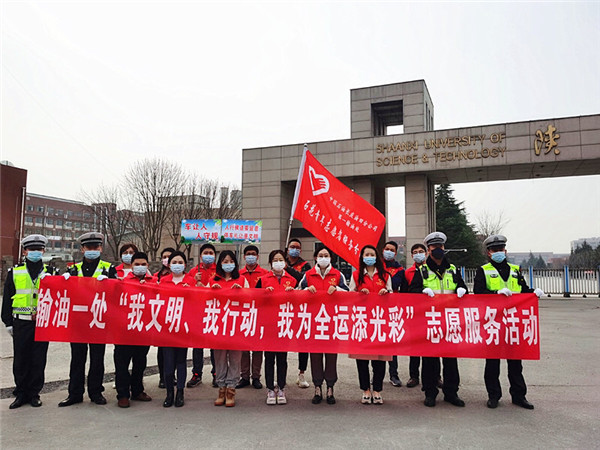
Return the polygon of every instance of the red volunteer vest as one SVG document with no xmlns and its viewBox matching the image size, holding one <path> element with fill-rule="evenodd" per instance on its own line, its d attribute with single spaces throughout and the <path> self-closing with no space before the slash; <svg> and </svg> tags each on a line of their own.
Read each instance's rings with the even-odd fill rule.
<svg viewBox="0 0 600 450">
<path fill-rule="evenodd" d="M 355 270 L 352 275 L 356 286 L 356 290 L 359 291 L 364 288 L 368 289 L 372 293 L 378 293 L 381 289 L 385 289 L 389 276 L 388 272 L 384 274 L 383 279 L 377 271 L 374 275 L 372 280 L 366 273 L 363 279 L 363 283 L 359 286 L 358 279 L 358 270 Z"/>
<path fill-rule="evenodd" d="M 214 284 L 218 284 L 224 289 L 230 289 L 235 284 L 239 284 L 243 289 L 244 283 L 245 278 L 241 276 L 237 279 L 231 278 L 230 280 L 226 280 L 222 278 L 216 279 L 216 274 L 209 279 L 208 284 L 210 287 Z"/>
<path fill-rule="evenodd" d="M 295 288 L 297 283 L 296 279 L 290 275 L 284 270 L 280 280 L 272 271 L 268 271 L 266 274 L 261 277 L 261 282 L 262 288 L 273 287 L 277 291 L 283 291 L 289 287 Z"/>
<path fill-rule="evenodd" d="M 305 273 L 306 280 L 309 287 L 313 286 L 319 291 L 327 291 L 330 286 L 338 286 L 341 278 L 341 273 L 336 269 L 332 267 L 327 275 L 323 279 L 317 271 L 317 267 L 313 267 Z"/>
<path fill-rule="evenodd" d="M 188 274 L 192 277 L 196 277 L 194 276 L 198 273 L 202 274 L 201 275 L 201 283 L 205 286 L 207 286 L 209 281 L 211 277 L 215 275 L 216 271 L 216 264 L 212 264 L 206 269 L 201 262 L 200 266 L 196 266 L 191 269 Z"/>
<path fill-rule="evenodd" d="M 250 272 L 246 267 L 240 269 L 240 275 L 246 278 L 250 287 L 252 288 L 256 287 L 258 280 L 269 272 L 265 269 L 257 265 L 254 271 Z"/>
<path fill-rule="evenodd" d="M 195 278 L 188 273 L 189 274 L 185 274 L 183 279 L 179 284 L 178 282 L 177 286 L 181 286 L 185 284 L 189 285 L 190 287 L 194 287 L 196 286 L 196 282 Z M 173 281 L 173 274 L 171 273 L 167 275 L 166 275 L 161 278 L 159 283 L 162 284 L 167 284 L 176 285 Z"/>
</svg>

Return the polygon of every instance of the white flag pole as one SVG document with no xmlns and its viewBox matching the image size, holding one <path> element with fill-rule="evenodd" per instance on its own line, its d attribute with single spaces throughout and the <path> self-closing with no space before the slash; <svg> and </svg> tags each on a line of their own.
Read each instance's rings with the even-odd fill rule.
<svg viewBox="0 0 600 450">
<path fill-rule="evenodd" d="M 293 220 L 294 215 L 301 187 L 302 180 L 303 176 L 306 159 L 306 154 L 308 150 L 308 145 L 304 144 L 303 152 L 300 164 L 298 178 L 295 189 L 294 197 L 291 210 L 287 235 L 286 240 L 284 244 L 284 248 L 286 247 L 289 241 L 290 237 Z"/>
</svg>

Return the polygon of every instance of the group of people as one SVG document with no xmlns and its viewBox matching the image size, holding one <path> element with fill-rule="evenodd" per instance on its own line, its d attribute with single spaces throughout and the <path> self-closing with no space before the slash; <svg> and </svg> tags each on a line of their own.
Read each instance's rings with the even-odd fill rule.
<svg viewBox="0 0 600 450">
<path fill-rule="evenodd" d="M 201 246 L 199 264 L 186 273 L 187 259 L 186 254 L 169 247 L 161 252 L 162 268 L 155 274 L 150 273 L 148 256 L 131 243 L 120 247 L 121 263 L 116 266 L 101 259 L 104 235 L 90 231 L 79 238 L 84 259 L 69 269 L 63 276 L 93 277 L 99 280 L 117 278 L 126 283 L 155 283 L 188 287 L 207 287 L 215 289 L 239 289 L 252 288 L 276 291 L 306 290 L 316 295 L 330 295 L 337 291 L 352 291 L 383 296 L 393 292 L 413 293 L 428 296 L 422 301 L 431 301 L 437 294 L 454 293 L 460 298 L 469 293 L 459 270 L 446 258 L 444 232 L 433 232 L 411 247 L 412 266 L 405 270 L 396 260 L 398 245 L 394 241 L 387 242 L 381 250 L 369 244 L 361 249 L 358 269 L 348 279 L 332 265 L 332 253 L 326 246 L 314 251 L 314 266 L 300 257 L 303 244 L 297 239 L 291 239 L 285 250 L 275 249 L 268 254 L 268 270 L 259 266 L 259 249 L 251 244 L 243 249 L 243 267 L 238 263 L 235 253 L 229 250 L 218 251 L 210 242 Z M 8 408 L 14 409 L 28 403 L 35 407 L 42 406 L 39 394 L 43 386 L 48 343 L 35 341 L 35 325 L 40 279 L 55 274 L 41 261 L 48 239 L 41 235 L 29 235 L 22 240 L 24 263 L 10 270 L 4 287 L 2 321 L 13 338 L 14 358 L 15 399 Z M 213 386 L 219 388 L 215 406 L 234 407 L 236 390 L 251 385 L 257 389 L 263 388 L 260 377 L 263 360 L 267 392 L 266 403 L 270 405 L 286 404 L 287 352 L 266 352 L 213 349 L 211 355 Z M 474 293 L 510 296 L 514 293 L 534 292 L 540 298 L 542 290 L 528 287 L 518 267 L 506 261 L 506 236 L 492 235 L 483 242 L 490 262 L 476 270 Z M 446 402 L 459 407 L 466 405 L 458 395 L 460 380 L 457 358 L 410 356 L 408 387 L 416 387 L 421 380 L 425 406 L 434 407 L 441 387 Z M 65 407 L 82 402 L 85 389 L 85 366 L 89 349 L 88 395 L 92 403 L 107 404 L 103 391 L 105 344 L 71 343 L 68 395 L 58 406 Z M 186 385 L 187 348 L 164 347 L 158 349 L 159 387 L 167 389 L 163 407 L 184 406 L 184 387 L 193 388 L 201 383 L 205 349 L 195 348 L 192 352 L 192 376 Z M 143 378 L 150 346 L 114 345 L 115 381 L 118 407 L 130 407 L 130 400 L 147 402 L 153 400 L 144 390 Z M 387 361 L 391 385 L 400 387 L 397 356 L 350 354 L 356 361 L 362 404 L 383 405 L 382 393 Z M 334 389 L 337 378 L 337 353 L 299 353 L 297 385 L 303 389 L 310 386 L 305 377 L 309 358 L 314 392 L 312 403 L 336 404 Z M 526 398 L 527 389 L 520 360 L 508 360 L 508 375 L 512 403 L 527 409 L 535 408 Z M 488 396 L 487 407 L 496 408 L 502 395 L 499 378 L 500 360 L 487 359 L 485 365 L 484 378 Z"/>
</svg>

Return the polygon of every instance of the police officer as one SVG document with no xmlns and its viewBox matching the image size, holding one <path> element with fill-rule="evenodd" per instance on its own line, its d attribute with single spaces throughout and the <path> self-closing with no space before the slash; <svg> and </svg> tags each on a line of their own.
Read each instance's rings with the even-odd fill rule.
<svg viewBox="0 0 600 450">
<path fill-rule="evenodd" d="M 425 262 L 415 273 L 409 288 L 409 292 L 425 294 L 432 298 L 437 294 L 454 293 L 460 298 L 467 293 L 467 287 L 456 267 L 448 262 L 445 255 L 445 244 L 447 237 L 443 232 L 433 232 L 425 237 L 424 242 L 430 255 Z M 437 385 L 440 374 L 440 362 L 439 357 L 423 357 L 422 368 L 422 389 L 425 393 L 424 405 L 430 407 L 436 406 L 436 398 L 439 391 Z M 444 401 L 448 402 L 455 406 L 464 407 L 465 403 L 457 394 L 460 381 L 457 359 L 443 357 L 443 377 L 444 381 L 442 389 L 444 393 Z"/>
<path fill-rule="evenodd" d="M 90 400 L 99 405 L 106 405 L 106 399 L 102 394 L 103 388 L 105 344 L 71 343 L 71 357 L 68 390 L 69 394 L 67 398 L 59 403 L 58 407 L 66 407 L 83 401 L 85 374 L 85 366 L 87 357 L 88 345 L 90 353 L 90 364 L 87 383 Z M 81 250 L 84 254 L 83 261 L 74 265 L 70 272 L 63 275 L 67 280 L 70 276 L 93 277 L 101 281 L 107 278 L 117 278 L 117 272 L 113 265 L 100 259 L 104 235 L 98 232 L 88 232 L 78 238 L 81 245 Z"/>
<path fill-rule="evenodd" d="M 4 288 L 1 318 L 13 338 L 13 372 L 16 387 L 14 391 L 16 398 L 10 405 L 8 409 L 15 409 L 29 402 L 34 408 L 42 405 L 39 394 L 43 387 L 48 346 L 48 342 L 35 342 L 36 318 L 40 280 L 48 275 L 52 275 L 52 270 L 42 263 L 42 258 L 48 239 L 41 235 L 35 234 L 25 237 L 21 242 L 26 263 L 14 267 L 9 270 Z"/>
<path fill-rule="evenodd" d="M 492 235 L 483 242 L 490 262 L 477 269 L 474 281 L 474 294 L 497 294 L 510 296 L 514 293 L 535 293 L 539 298 L 545 293 L 539 288 L 533 289 L 529 288 L 520 272 L 519 266 L 508 263 L 506 259 L 506 246 L 507 238 L 502 235 Z M 522 360 L 507 360 L 510 391 L 512 403 L 527 409 L 534 409 L 533 405 L 526 398 L 527 388 L 522 372 Z M 499 378 L 500 370 L 500 359 L 487 359 L 484 374 L 485 383 L 488 394 L 487 406 L 492 409 L 497 407 L 502 394 Z"/>
</svg>

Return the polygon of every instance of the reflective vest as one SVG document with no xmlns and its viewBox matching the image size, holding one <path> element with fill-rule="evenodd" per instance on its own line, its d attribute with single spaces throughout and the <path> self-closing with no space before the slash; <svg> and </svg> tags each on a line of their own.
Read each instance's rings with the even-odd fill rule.
<svg viewBox="0 0 600 450">
<path fill-rule="evenodd" d="M 16 292 L 12 299 L 12 308 L 13 314 L 31 315 L 37 313 L 38 295 L 40 280 L 39 274 L 34 283 L 29 273 L 25 264 L 13 267 L 13 280 Z M 48 267 L 43 264 L 43 272 L 48 272 Z"/>
<path fill-rule="evenodd" d="M 512 293 L 520 293 L 522 289 L 521 285 L 518 284 L 520 271 L 519 266 L 508 263 L 510 267 L 510 273 L 507 281 L 504 281 L 495 267 L 490 263 L 483 265 L 482 267 L 485 276 L 487 289 L 491 291 L 497 291 L 507 287 Z"/>
<path fill-rule="evenodd" d="M 106 271 L 106 275 L 108 275 L 109 270 L 111 266 L 111 263 L 104 261 L 100 260 L 92 276 L 93 278 L 97 278 L 98 276 L 102 275 L 103 271 Z M 74 264 L 77 270 L 77 276 L 82 277 L 83 277 L 82 266 L 83 262 L 79 262 L 81 263 Z"/>
<path fill-rule="evenodd" d="M 423 287 L 432 289 L 433 292 L 438 294 L 451 293 L 455 293 L 457 285 L 454 281 L 454 275 L 456 272 L 456 267 L 452 264 L 445 270 L 442 280 L 424 263 L 421 269 L 422 276 L 424 267 L 426 269 L 427 277 L 423 276 L 423 282 Z"/>
</svg>

